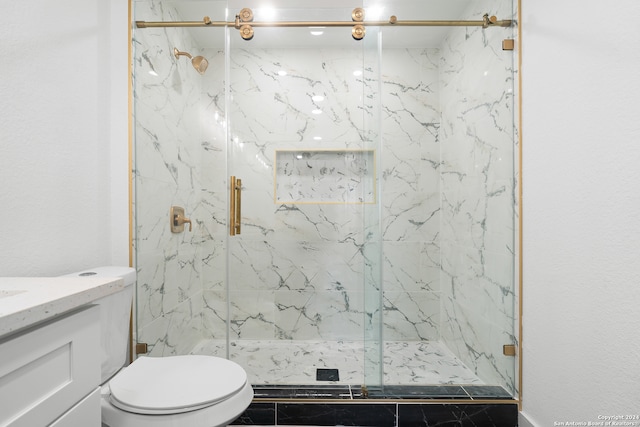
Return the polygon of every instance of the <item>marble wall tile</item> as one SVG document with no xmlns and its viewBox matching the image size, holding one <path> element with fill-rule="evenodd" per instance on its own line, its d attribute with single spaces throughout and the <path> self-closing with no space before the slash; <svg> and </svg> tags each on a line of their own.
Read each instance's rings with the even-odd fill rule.
<svg viewBox="0 0 640 427">
<path fill-rule="evenodd" d="M 227 298 L 227 293 L 224 289 L 215 291 L 205 290 L 202 295 L 203 299 L 202 320 L 203 321 L 201 334 L 203 340 L 225 340 L 227 336 L 228 311 Z"/>
<path fill-rule="evenodd" d="M 427 247 L 426 242 L 419 242 L 410 241 L 406 242 L 384 242 L 384 257 L 385 261 L 384 268 L 384 287 L 385 291 L 405 292 L 418 292 L 422 291 L 435 292 L 440 290 L 440 266 L 430 263 L 425 254 Z"/>
<path fill-rule="evenodd" d="M 442 339 L 455 354 L 486 382 L 502 385 L 510 391 L 514 390 L 515 358 L 502 355 L 502 345 L 514 343 L 515 311 L 515 230 L 514 226 L 516 173 L 514 162 L 514 111 L 513 84 L 514 66 L 513 53 L 500 50 L 502 38 L 513 38 L 512 29 L 494 29 L 487 31 L 477 28 L 453 29 L 443 43 L 440 65 L 440 85 L 442 114 L 441 133 L 441 193 L 442 223 L 440 238 L 442 275 L 441 279 Z M 511 4 L 490 0 L 472 4 L 467 12 L 468 17 L 479 16 L 486 12 L 497 15 L 501 19 L 510 19 L 514 12 Z"/>
<path fill-rule="evenodd" d="M 439 340 L 440 305 L 440 293 L 428 292 L 385 291 L 383 304 L 384 334 L 385 340 Z"/>
<path fill-rule="evenodd" d="M 226 283 L 225 279 L 226 275 L 226 241 L 223 237 L 222 239 L 213 238 L 206 241 L 201 244 L 202 252 L 202 282 L 203 290 L 208 290 L 221 292 L 226 290 Z"/>
<path fill-rule="evenodd" d="M 138 342 L 147 342 L 149 350 L 148 356 L 166 356 L 178 354 L 186 354 L 190 352 L 197 342 L 201 341 L 202 318 L 201 320 L 202 305 L 201 298 L 191 298 L 186 300 L 161 316 L 143 326 L 139 326 L 137 331 L 138 337 Z"/>
<path fill-rule="evenodd" d="M 342 150 L 303 150 L 281 151 L 276 152 L 275 173 L 275 200 L 280 203 L 325 203 L 329 202 L 352 203 L 376 203 L 377 199 L 375 184 L 375 155 L 373 150 L 346 151 Z"/>
<path fill-rule="evenodd" d="M 362 77 L 354 76 L 353 70 L 362 70 L 362 51 L 358 49 L 324 50 L 307 49 L 267 49 L 263 50 L 233 49 L 231 53 L 231 78 L 230 82 L 233 104 L 229 113 L 233 136 L 241 141 L 288 142 L 309 140 L 314 136 L 322 136 L 324 141 L 336 141 L 341 145 L 367 140 L 365 129 L 366 111 L 363 107 Z M 322 101 L 313 101 L 314 94 L 325 97 Z M 322 114 L 314 114 L 312 110 L 321 110 Z M 243 123 L 238 127 L 233 127 L 234 123 Z M 283 70 L 287 75 L 278 75 Z"/>
<path fill-rule="evenodd" d="M 339 288 L 331 291 L 293 291 L 283 290 L 275 292 L 276 316 L 276 338 L 282 339 L 310 340 L 315 339 L 338 340 L 362 340 L 363 320 L 363 291 L 349 291 Z"/>
<path fill-rule="evenodd" d="M 386 338 L 394 340 L 443 340 L 461 359 L 470 364 L 485 381 L 502 384 L 513 380 L 511 359 L 501 358 L 499 340 L 514 340 L 510 323 L 515 321 L 513 306 L 515 183 L 513 144 L 513 63 L 510 53 L 501 52 L 500 43 L 510 29 L 453 29 L 440 49 L 383 49 L 382 70 L 368 64 L 371 53 L 354 44 L 344 49 L 247 49 L 243 42 L 231 40 L 231 52 L 198 48 L 184 29 L 135 31 L 135 156 L 136 262 L 139 276 L 137 325 L 140 339 L 150 339 L 154 354 L 177 354 L 202 338 L 224 340 L 228 316 L 233 339 L 361 339 L 363 321 L 373 332 L 382 321 Z M 377 197 L 381 205 L 276 203 L 276 150 L 376 150 Z M 243 234 L 227 241 L 227 178 L 231 173 L 243 179 Z M 194 222 L 194 232 L 173 236 L 168 229 L 168 208 L 173 204 L 183 205 Z M 136 10 L 147 20 L 180 20 L 175 10 L 160 2 L 136 2 Z M 471 20 L 487 12 L 503 18 L 513 12 L 503 7 L 504 1 L 490 0 L 474 3 L 468 13 Z M 174 59 L 172 46 L 208 57 L 210 65 L 204 77 L 196 73 L 185 58 Z M 383 278 L 384 297 L 376 296 Z M 307 198 L 302 185 L 295 190 Z M 384 300 L 382 311 L 375 304 Z M 181 334 L 189 339 L 178 343 Z"/>
<path fill-rule="evenodd" d="M 360 246 L 349 242 L 338 244 L 330 242 L 286 241 L 269 240 L 254 241 L 236 240 L 230 247 L 230 268 L 235 274 L 229 289 L 248 290 L 268 289 L 273 290 L 312 290 L 321 291 L 326 290 L 345 289 L 350 291 L 361 290 L 363 267 Z M 248 258 L 248 254 L 261 254 L 253 258 Z"/>
<path fill-rule="evenodd" d="M 134 194 L 136 266 L 138 273 L 136 324 L 138 342 L 149 342 L 151 355 L 186 354 L 202 338 L 203 306 L 203 265 L 215 257 L 211 245 L 205 246 L 219 231 L 226 215 L 217 206 L 212 184 L 221 179 L 211 166 L 223 159 L 224 135 L 222 102 L 216 92 L 225 87 L 223 83 L 212 80 L 207 85 L 187 59 L 173 57 L 173 47 L 197 55 L 199 50 L 185 29 L 147 29 L 134 31 L 134 133 L 135 137 L 134 160 Z M 150 1 L 135 3 L 135 18 L 153 21 L 170 21 L 181 20 L 176 10 L 161 2 Z M 193 222 L 193 231 L 175 234 L 169 230 L 169 210 L 172 205 L 183 206 Z M 205 284 L 219 283 L 221 279 L 211 278 Z M 219 221 L 208 221 L 213 217 Z"/>
<path fill-rule="evenodd" d="M 439 339 L 439 268 L 436 262 L 439 258 L 440 203 L 439 184 L 440 149 L 439 145 L 440 109 L 438 49 L 384 49 L 382 69 L 382 130 L 381 181 L 383 250 L 384 308 L 382 312 L 385 340 L 410 340 Z"/>
<path fill-rule="evenodd" d="M 366 237 L 363 232 L 364 208 L 362 204 L 343 204 L 344 197 L 326 193 L 321 203 L 276 203 L 274 192 L 277 186 L 286 184 L 283 176 L 278 177 L 277 150 L 356 150 L 376 147 L 368 141 L 367 112 L 363 107 L 362 77 L 353 76 L 354 69 L 362 69 L 361 51 L 341 50 L 233 49 L 231 53 L 231 95 L 233 102 L 229 114 L 232 160 L 229 167 L 243 182 L 243 234 L 230 242 L 230 271 L 234 273 L 231 284 L 232 328 L 235 338 L 257 338 L 259 334 L 278 339 L 356 339 L 361 337 L 364 302 L 362 291 L 364 270 L 367 264 L 363 247 Z M 297 186 L 295 191 L 302 200 L 314 200 L 314 194 L 319 188 L 315 182 Z M 289 173 L 294 182 L 302 182 Z M 323 99 L 314 99 L 313 95 L 321 95 Z"/>
</svg>

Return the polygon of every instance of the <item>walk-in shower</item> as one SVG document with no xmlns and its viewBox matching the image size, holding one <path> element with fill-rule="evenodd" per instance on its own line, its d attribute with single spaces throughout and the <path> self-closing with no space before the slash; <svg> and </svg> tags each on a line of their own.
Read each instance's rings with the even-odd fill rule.
<svg viewBox="0 0 640 427">
<path fill-rule="evenodd" d="M 134 256 L 138 275 L 134 337 L 153 356 L 190 353 L 213 354 L 234 359 L 248 371 L 252 384 L 344 384 L 380 387 L 391 385 L 486 385 L 514 397 L 518 388 L 518 245 L 518 178 L 516 114 L 515 6 L 512 0 L 367 1 L 318 1 L 315 7 L 295 1 L 271 1 L 273 8 L 230 1 L 136 1 L 134 7 L 133 55 L 134 149 Z M 187 62 L 174 60 L 174 45 L 208 60 L 208 73 L 197 77 Z M 192 232 L 170 233 L 169 207 L 182 205 L 193 226 Z"/>
</svg>

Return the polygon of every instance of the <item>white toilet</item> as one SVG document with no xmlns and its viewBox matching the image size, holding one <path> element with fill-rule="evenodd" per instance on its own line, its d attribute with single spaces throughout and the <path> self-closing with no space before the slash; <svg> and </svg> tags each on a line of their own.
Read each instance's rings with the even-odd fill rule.
<svg viewBox="0 0 640 427">
<path fill-rule="evenodd" d="M 101 299 L 96 302 L 100 307 L 102 344 L 102 425 L 109 427 L 210 427 L 225 426 L 242 414 L 252 401 L 253 390 L 242 367 L 232 361 L 212 356 L 191 355 L 164 357 L 140 357 L 126 367 L 128 348 L 129 320 L 135 276 L 135 269 L 123 267 L 100 267 L 68 276 L 87 276 L 122 277 L 125 282 L 125 291 Z"/>
</svg>

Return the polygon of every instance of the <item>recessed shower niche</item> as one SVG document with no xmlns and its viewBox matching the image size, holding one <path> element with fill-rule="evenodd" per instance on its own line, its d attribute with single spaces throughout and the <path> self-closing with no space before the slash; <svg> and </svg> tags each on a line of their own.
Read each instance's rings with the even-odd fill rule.
<svg viewBox="0 0 640 427">
<path fill-rule="evenodd" d="M 149 356 L 196 353 L 221 355 L 242 364 L 254 385 L 315 385 L 317 369 L 339 369 L 340 385 L 393 386 L 474 385 L 503 390 L 495 396 L 518 396 L 518 357 L 503 354 L 503 346 L 518 345 L 518 148 L 515 122 L 517 91 L 514 51 L 502 51 L 502 40 L 516 38 L 515 25 L 495 25 L 485 14 L 505 23 L 517 15 L 513 1 L 455 0 L 384 2 L 382 16 L 373 19 L 373 2 L 363 1 L 365 37 L 356 41 L 351 34 L 353 5 L 327 0 L 317 4 L 273 1 L 273 16 L 260 7 L 253 10 L 253 39 L 243 40 L 234 23 L 236 13 L 249 5 L 234 1 L 163 2 L 140 0 L 133 2 L 136 22 L 196 22 L 208 15 L 215 25 L 134 28 L 133 39 L 135 261 L 138 274 L 135 341 L 148 344 Z M 166 206 L 184 206 L 194 227 L 191 233 L 172 234 L 166 224 Z M 200 75 L 187 60 L 173 56 L 174 46 L 207 59 L 209 67 Z M 453 26 L 401 26 L 403 20 L 460 20 Z M 241 204 L 239 234 L 229 234 L 232 201 Z M 267 23 L 305 21 L 309 26 L 270 27 Z M 236 197 L 230 192 L 231 176 L 241 180 Z M 339 24 L 310 25 L 314 19 Z M 396 24 L 385 24 L 391 15 L 397 16 Z"/>
<path fill-rule="evenodd" d="M 315 150 L 277 150 L 275 156 L 275 187 L 274 191 L 276 203 L 376 203 L 375 174 L 375 152 L 371 150 Z"/>
</svg>

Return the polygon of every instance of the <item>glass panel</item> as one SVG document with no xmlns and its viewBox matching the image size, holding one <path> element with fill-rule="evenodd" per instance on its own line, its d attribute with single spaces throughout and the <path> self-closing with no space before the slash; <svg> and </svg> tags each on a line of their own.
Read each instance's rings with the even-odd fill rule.
<svg viewBox="0 0 640 427">
<path fill-rule="evenodd" d="M 133 30 L 134 134 L 134 234 L 135 263 L 138 276 L 136 302 L 136 339 L 149 345 L 149 355 L 158 356 L 198 352 L 203 339 L 226 340 L 225 236 L 226 208 L 225 172 L 224 168 L 226 148 L 224 106 L 224 56 L 221 49 L 212 46 L 223 46 L 225 29 L 207 28 L 205 41 L 198 36 L 204 33 L 185 28 L 146 28 Z M 196 2 L 155 2 L 133 1 L 135 20 L 156 21 L 199 20 L 206 14 L 224 16 L 225 2 L 206 2 L 206 12 L 190 9 Z M 169 211 L 172 205 L 183 206 L 194 227 L 191 232 L 171 233 Z M 209 65 L 205 73 L 199 75 L 188 56 L 174 56 L 174 47 L 195 57 L 200 56 L 207 58 Z M 223 344 L 215 353 L 227 354 Z"/>
<path fill-rule="evenodd" d="M 382 177 L 381 188 L 384 255 L 384 384 L 429 384 L 450 383 L 500 386 L 515 395 L 515 358 L 502 355 L 504 344 L 516 344 L 515 320 L 516 188 L 514 117 L 514 54 L 501 49 L 503 39 L 514 38 L 514 28 L 450 27 L 394 27 L 382 28 Z M 430 2 L 416 1 L 375 3 L 375 7 L 384 7 L 384 20 L 393 14 L 400 20 L 481 20 L 485 12 L 503 19 L 513 19 L 512 1 L 442 1 Z"/>
<path fill-rule="evenodd" d="M 371 139 L 366 109 L 365 69 L 362 44 L 352 39 L 349 28 L 271 28 L 255 27 L 252 41 L 244 41 L 234 29 L 230 29 L 228 55 L 229 142 L 228 173 L 242 180 L 242 234 L 229 237 L 230 357 L 244 366 L 255 384 L 316 384 L 318 369 L 337 369 L 340 384 L 363 384 L 363 337 L 365 310 L 365 275 L 371 277 L 365 242 L 372 238 L 366 235 L 367 206 L 376 204 L 376 145 Z M 278 9 L 272 19 L 279 21 L 321 19 L 345 20 L 351 17 L 351 9 L 325 9 L 311 17 L 305 9 Z M 262 9 L 255 9 L 255 22 L 265 20 Z"/>
<path fill-rule="evenodd" d="M 382 259 L 382 208 L 384 201 L 382 194 L 382 170 L 381 165 L 385 154 L 382 144 L 382 107 L 381 52 L 382 40 L 380 28 L 368 27 L 364 38 L 360 41 L 363 51 L 363 61 L 362 65 L 363 75 L 362 99 L 363 103 L 365 145 L 376 151 L 376 161 L 375 180 L 371 181 L 372 191 L 376 192 L 377 203 L 364 206 L 364 224 L 365 236 L 362 253 L 364 260 L 364 298 L 365 302 L 364 317 L 364 384 L 368 389 L 379 388 L 383 386 L 383 327 L 382 270 L 383 264 Z"/>
</svg>

